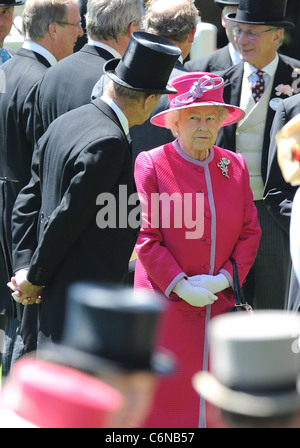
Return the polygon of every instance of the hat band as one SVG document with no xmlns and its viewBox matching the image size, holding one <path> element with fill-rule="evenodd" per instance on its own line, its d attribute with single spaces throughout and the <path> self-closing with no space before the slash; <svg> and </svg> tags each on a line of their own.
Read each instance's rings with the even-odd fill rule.
<svg viewBox="0 0 300 448">
<path fill-rule="evenodd" d="M 232 387 L 228 386 L 234 391 L 247 393 L 253 395 L 274 395 L 274 394 L 278 395 L 296 391 L 297 390 L 297 386 L 295 382 L 291 383 L 273 386 L 264 385 L 260 387 L 255 388 L 249 387 L 238 387 L 234 386 Z"/>
</svg>

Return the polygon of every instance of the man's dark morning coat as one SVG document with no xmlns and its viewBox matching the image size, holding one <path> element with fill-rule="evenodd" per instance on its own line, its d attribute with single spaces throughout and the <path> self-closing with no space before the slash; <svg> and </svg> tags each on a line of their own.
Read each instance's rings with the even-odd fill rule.
<svg viewBox="0 0 300 448">
<path fill-rule="evenodd" d="M 66 290 L 71 283 L 78 281 L 91 281 L 120 283 L 127 271 L 129 259 L 136 241 L 138 229 L 127 225 L 126 200 L 135 191 L 133 178 L 131 149 L 118 118 L 109 106 L 99 98 L 87 105 L 82 106 L 63 115 L 53 122 L 36 146 L 32 168 L 32 180 L 21 192 L 16 201 L 13 218 L 14 268 L 18 269 L 29 265 L 28 280 L 34 284 L 44 286 L 40 319 L 40 336 L 56 340 L 60 338 L 63 324 Z M 99 211 L 107 206 L 101 193 L 111 194 L 111 200 L 116 199 L 116 209 L 112 201 L 111 213 L 107 218 L 107 228 L 98 228 L 97 219 Z M 121 200 L 122 204 L 122 221 L 119 226 L 119 186 L 122 186 Z M 134 205 L 130 209 L 139 208 Z"/>
</svg>

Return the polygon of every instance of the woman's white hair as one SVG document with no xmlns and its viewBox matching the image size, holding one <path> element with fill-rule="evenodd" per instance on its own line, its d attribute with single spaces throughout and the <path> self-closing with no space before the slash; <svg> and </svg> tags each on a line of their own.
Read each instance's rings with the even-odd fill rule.
<svg viewBox="0 0 300 448">
<path fill-rule="evenodd" d="M 181 110 L 173 110 L 175 111 L 170 111 L 165 117 L 165 128 L 170 129 L 174 137 L 178 136 L 177 135 L 177 128 L 176 123 L 178 122 L 180 115 Z M 226 107 L 222 106 L 215 106 L 218 112 L 218 115 L 220 123 L 220 128 L 227 117 L 229 113 L 228 109 Z M 200 107 L 204 107 L 206 106 L 202 106 Z"/>
</svg>

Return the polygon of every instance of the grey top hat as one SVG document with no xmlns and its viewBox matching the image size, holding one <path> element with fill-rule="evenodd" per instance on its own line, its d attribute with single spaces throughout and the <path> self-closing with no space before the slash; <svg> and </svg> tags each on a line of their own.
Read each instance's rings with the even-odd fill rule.
<svg viewBox="0 0 300 448">
<path fill-rule="evenodd" d="M 165 309 L 166 303 L 161 296 L 142 290 L 134 292 L 132 288 L 90 283 L 75 283 L 69 289 L 67 297 L 66 317 L 63 335 L 60 343 L 42 346 L 38 357 L 49 361 L 60 362 L 90 373 L 117 371 L 129 372 L 134 371 L 147 371 L 163 375 L 172 373 L 175 367 L 175 357 L 171 354 L 162 350 L 158 351 L 155 346 L 157 330 L 160 318 Z"/>
<path fill-rule="evenodd" d="M 16 6 L 23 5 L 25 2 L 25 0 L 16 1 L 8 0 L 0 0 L 0 6 Z"/>
<path fill-rule="evenodd" d="M 230 13 L 226 15 L 226 18 L 240 23 L 245 23 L 257 25 L 266 25 L 285 28 L 293 28 L 295 25 L 291 22 L 285 20 L 285 15 L 287 0 L 240 0 L 237 13 Z"/>
<path fill-rule="evenodd" d="M 270 417 L 283 415 L 300 409 L 299 377 L 300 371 L 299 335 L 300 329 L 300 316 L 283 311 L 277 310 L 270 311 L 260 310 L 253 313 L 230 313 L 214 318 L 211 323 L 210 330 L 210 372 L 199 372 L 193 378 L 193 384 L 195 388 L 202 396 L 215 405 L 224 410 L 252 417 Z"/>
<path fill-rule="evenodd" d="M 122 86 L 134 90 L 160 94 L 177 93 L 175 89 L 168 85 L 168 80 L 176 62 L 181 54 L 181 50 L 175 45 L 168 40 L 152 34 L 144 32 L 135 32 L 132 35 L 122 59 L 113 59 L 107 62 L 104 66 L 104 72 L 114 81 Z"/>
</svg>

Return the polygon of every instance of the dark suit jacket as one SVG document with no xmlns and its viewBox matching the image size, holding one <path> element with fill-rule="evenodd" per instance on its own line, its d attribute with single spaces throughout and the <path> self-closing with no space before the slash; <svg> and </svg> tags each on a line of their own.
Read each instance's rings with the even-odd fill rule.
<svg viewBox="0 0 300 448">
<path fill-rule="evenodd" d="M 132 166 L 131 150 L 120 123 L 112 109 L 99 98 L 89 104 L 78 108 L 63 115 L 53 122 L 38 143 L 33 160 L 31 182 L 20 192 L 15 205 L 13 219 L 13 237 L 15 245 L 14 258 L 14 268 L 18 269 L 30 263 L 28 278 L 33 284 L 45 286 L 40 317 L 40 328 L 43 335 L 50 336 L 56 340 L 60 337 L 63 324 L 66 288 L 74 281 L 121 282 L 128 268 L 128 262 L 137 238 L 138 229 L 126 225 L 119 224 L 119 199 L 122 203 L 123 211 L 129 196 L 135 191 Z M 108 205 L 97 203 L 97 198 L 100 193 L 110 194 L 116 200 L 117 208 L 116 223 L 110 214 L 107 219 L 111 219 L 107 227 L 99 228 L 97 218 L 100 210 Z M 119 190 L 120 184 L 124 190 Z"/>
<path fill-rule="evenodd" d="M 38 54 L 26 49 L 21 48 L 16 52 L 15 56 L 0 67 L 5 75 L 5 92 L 0 92 L 0 253 L 0 313 L 11 314 L 13 305 L 11 298 L 10 291 L 6 285 L 12 275 L 11 248 L 11 212 L 16 197 L 21 188 L 28 183 L 30 176 L 30 170 L 33 147 L 33 123 L 32 114 L 34 102 L 34 94 L 37 83 L 50 65 L 47 60 Z"/>
<path fill-rule="evenodd" d="M 217 73 L 224 78 L 225 84 L 223 97 L 226 104 L 240 105 L 241 88 L 242 84 L 244 63 L 240 61 L 240 63 L 223 72 Z M 287 84 L 292 85 L 294 78 L 292 76 L 295 67 L 300 67 L 300 61 L 292 60 L 294 65 L 291 65 L 291 60 L 287 61 L 282 55 L 279 55 L 279 62 L 275 74 L 270 100 L 273 98 L 277 98 L 275 88 L 280 84 Z M 266 178 L 268 161 L 268 155 L 270 140 L 270 132 L 275 113 L 275 111 L 269 106 L 266 118 L 262 156 L 261 167 L 262 178 L 265 182 Z M 236 143 L 235 136 L 237 124 L 232 125 L 221 128 L 217 140 L 216 144 L 227 149 L 234 151 L 236 150 Z"/>
<path fill-rule="evenodd" d="M 225 70 L 232 66 L 232 62 L 229 51 L 229 43 L 227 45 L 211 53 L 198 58 L 193 60 L 188 61 L 183 65 L 190 71 L 194 71 L 209 72 L 213 73 L 217 71 Z"/>
<path fill-rule="evenodd" d="M 61 60 L 48 71 L 42 79 L 38 88 L 37 93 L 35 111 L 35 140 L 37 141 L 46 130 L 52 121 L 64 113 L 90 102 L 92 90 L 95 84 L 103 74 L 103 66 L 105 62 L 113 58 L 112 54 L 105 50 L 92 45 L 86 44 L 81 50 Z"/>
<path fill-rule="evenodd" d="M 138 154 L 142 151 L 148 150 L 153 148 L 170 142 L 174 140 L 174 137 L 170 130 L 160 127 L 154 125 L 150 123 L 151 117 L 160 112 L 169 108 L 169 99 L 168 95 L 163 95 L 160 99 L 157 105 L 152 112 L 150 117 L 145 123 L 141 125 L 133 126 L 130 130 L 130 135 L 132 139 L 132 143 L 133 161 L 134 162 Z M 178 61 L 177 61 L 170 75 L 170 80 L 185 73 L 189 71 Z"/>
<path fill-rule="evenodd" d="M 268 167 L 264 193 L 264 201 L 269 211 L 288 236 L 289 234 L 290 219 L 293 199 L 298 187 L 295 187 L 285 181 L 282 175 L 281 170 L 278 164 L 277 155 L 277 146 L 275 138 L 278 131 L 290 120 L 295 116 L 300 113 L 300 96 L 297 94 L 280 102 L 277 109 L 273 122 L 270 141 Z"/>
<path fill-rule="evenodd" d="M 271 138 L 269 150 L 269 155 L 267 175 L 264 192 L 264 201 L 268 210 L 273 217 L 289 237 L 290 220 L 294 196 L 298 188 L 285 181 L 282 175 L 281 170 L 278 164 L 277 155 L 277 147 L 275 138 L 278 131 L 290 120 L 295 116 L 300 113 L 300 96 L 297 94 L 280 102 L 275 115 L 271 131 Z M 290 283 L 290 291 L 287 306 L 288 310 L 298 311 L 300 306 L 300 291 L 297 278 L 292 268 Z"/>
</svg>

